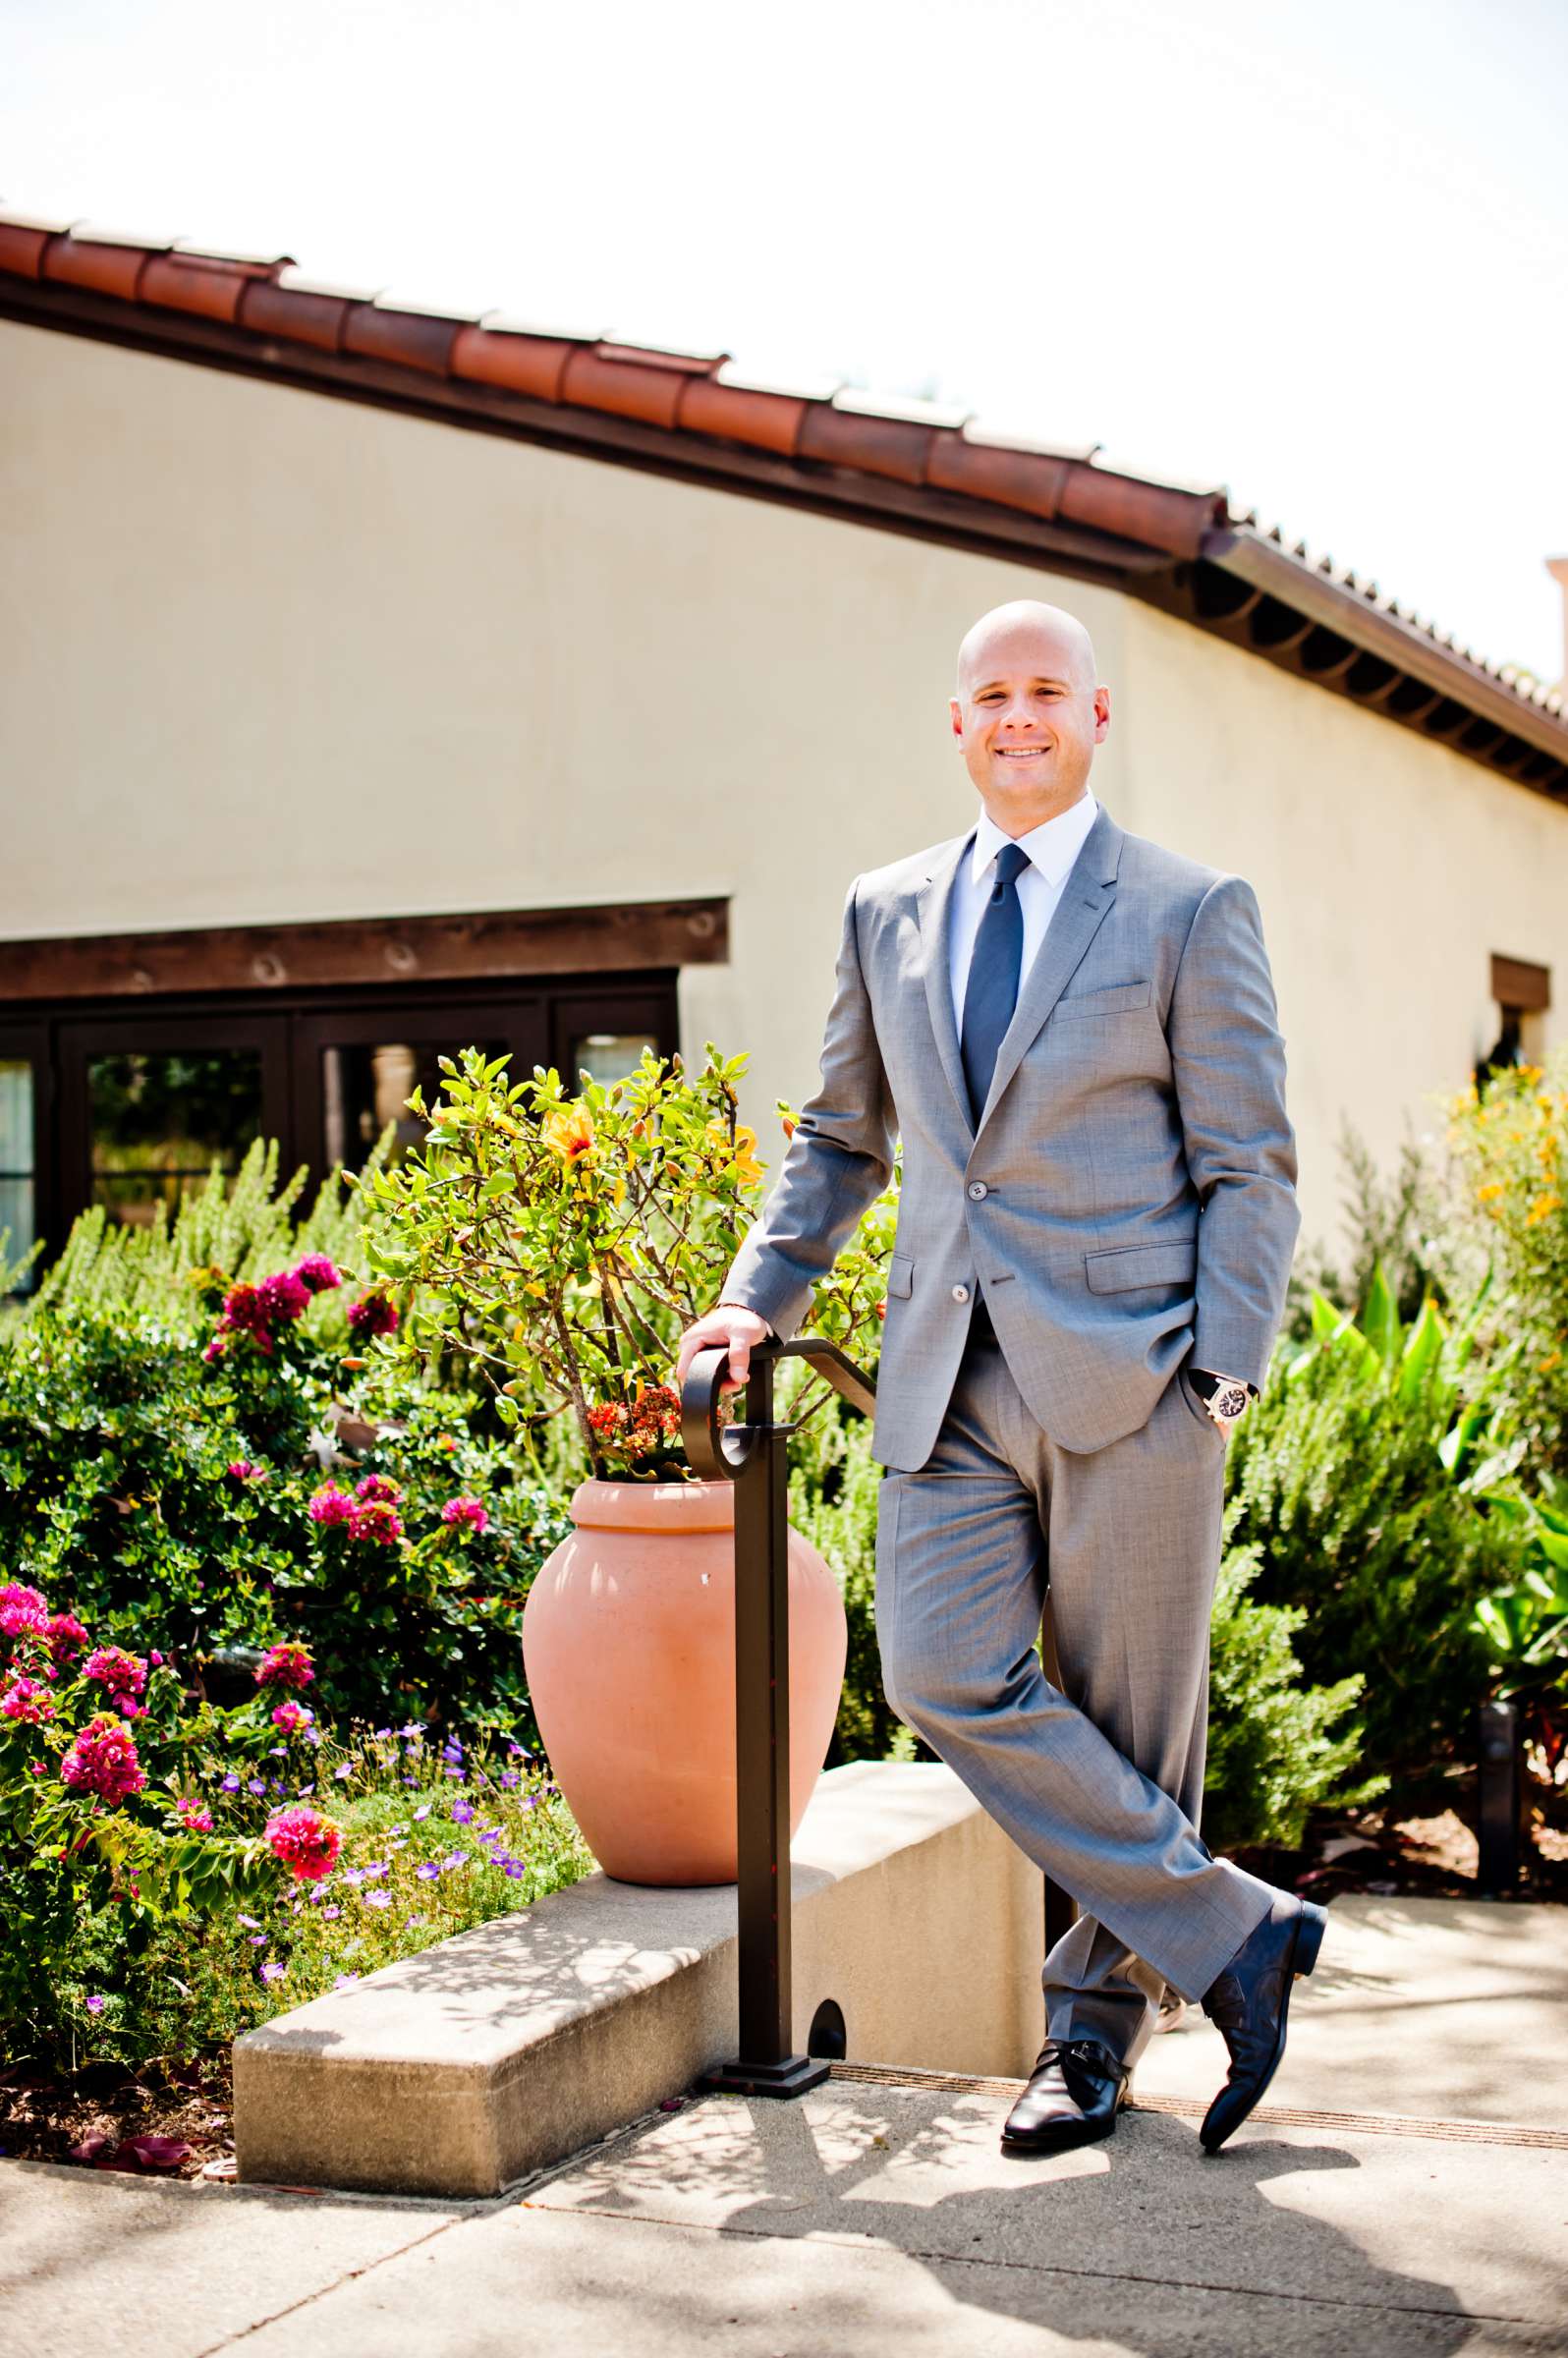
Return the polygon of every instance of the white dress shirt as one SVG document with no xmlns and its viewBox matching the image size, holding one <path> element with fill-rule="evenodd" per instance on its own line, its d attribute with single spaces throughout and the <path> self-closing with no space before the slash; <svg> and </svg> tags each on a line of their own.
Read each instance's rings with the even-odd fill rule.
<svg viewBox="0 0 1568 2358">
<path fill-rule="evenodd" d="M 1099 806 L 1088 791 L 1067 810 L 1015 840 L 1031 864 L 1020 871 L 1016 883 L 1023 925 L 1020 989 L 1044 937 L 1067 876 L 1093 824 Z M 975 941 L 982 913 L 995 882 L 994 864 L 1000 848 L 1011 839 L 982 809 L 970 857 L 962 860 L 954 882 L 950 941 L 950 982 L 956 1026 L 962 1038 L 963 1009 Z"/>
</svg>

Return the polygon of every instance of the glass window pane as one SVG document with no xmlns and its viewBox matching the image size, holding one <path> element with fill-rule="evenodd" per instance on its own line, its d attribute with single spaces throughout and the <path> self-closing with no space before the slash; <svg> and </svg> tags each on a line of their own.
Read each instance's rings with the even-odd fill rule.
<svg viewBox="0 0 1568 2358">
<path fill-rule="evenodd" d="M 159 1200 L 173 1210 L 184 1194 L 203 1184 L 213 1164 L 231 1174 L 260 1132 L 262 1078 L 259 1048 L 212 1051 L 134 1052 L 92 1060 L 88 1068 L 93 1201 L 103 1204 L 117 1222 L 148 1223 Z"/>
<path fill-rule="evenodd" d="M 568 1073 L 562 1078 L 573 1091 L 579 1086 L 579 1075 L 585 1071 L 595 1082 L 606 1085 L 622 1079 L 637 1067 L 645 1048 L 657 1052 L 658 1041 L 648 1033 L 624 1035 L 596 1034 L 581 1036 L 572 1042 Z"/>
<path fill-rule="evenodd" d="M 33 1129 L 33 1079 L 31 1063 L 27 1060 L 0 1058 L 0 1177 L 30 1176 L 34 1167 Z"/>
<path fill-rule="evenodd" d="M 359 1169 L 388 1123 L 395 1124 L 394 1162 L 422 1142 L 426 1125 L 407 1109 L 406 1100 L 418 1086 L 427 1106 L 434 1103 L 445 1085 L 438 1058 L 459 1059 L 465 1046 L 477 1045 L 491 1058 L 507 1052 L 507 1042 L 455 1039 L 447 1041 L 333 1045 L 323 1050 L 323 1143 L 326 1168 Z"/>
</svg>

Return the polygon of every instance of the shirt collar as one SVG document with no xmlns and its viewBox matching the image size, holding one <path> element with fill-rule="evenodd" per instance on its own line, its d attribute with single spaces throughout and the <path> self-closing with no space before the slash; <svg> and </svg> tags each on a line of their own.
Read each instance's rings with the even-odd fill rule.
<svg viewBox="0 0 1568 2358">
<path fill-rule="evenodd" d="M 1092 792 L 1088 792 L 1067 810 L 1015 840 L 1051 886 L 1059 887 L 1072 868 L 1092 828 L 1099 809 Z M 972 861 L 972 880 L 979 886 L 1003 844 L 1012 841 L 982 808 L 979 818 Z"/>
</svg>

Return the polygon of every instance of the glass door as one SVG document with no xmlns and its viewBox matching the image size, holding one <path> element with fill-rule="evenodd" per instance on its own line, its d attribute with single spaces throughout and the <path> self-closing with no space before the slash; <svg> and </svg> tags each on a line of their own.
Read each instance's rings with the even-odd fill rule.
<svg viewBox="0 0 1568 2358">
<path fill-rule="evenodd" d="M 61 1026 L 61 1140 L 64 1189 L 78 1209 L 99 1204 L 117 1224 L 149 1225 L 160 1204 L 171 1217 L 186 1194 L 204 1185 L 213 1167 L 232 1176 L 256 1138 L 279 1138 L 288 1155 L 291 1140 L 286 1018 L 223 1018 L 196 1015 L 147 1021 L 129 1016 Z"/>
</svg>

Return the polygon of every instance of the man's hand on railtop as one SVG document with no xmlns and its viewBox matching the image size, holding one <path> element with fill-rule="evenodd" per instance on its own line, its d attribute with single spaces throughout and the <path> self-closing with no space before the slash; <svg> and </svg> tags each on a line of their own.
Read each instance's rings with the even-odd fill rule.
<svg viewBox="0 0 1568 2358">
<path fill-rule="evenodd" d="M 727 1345 L 729 1350 L 729 1375 L 720 1387 L 728 1393 L 744 1386 L 749 1377 L 751 1351 L 754 1345 L 773 1333 L 771 1325 L 757 1314 L 736 1305 L 720 1304 L 689 1326 L 682 1336 L 676 1367 L 676 1389 L 683 1387 L 691 1362 L 700 1350 Z"/>
</svg>

